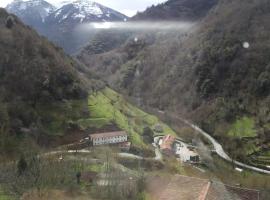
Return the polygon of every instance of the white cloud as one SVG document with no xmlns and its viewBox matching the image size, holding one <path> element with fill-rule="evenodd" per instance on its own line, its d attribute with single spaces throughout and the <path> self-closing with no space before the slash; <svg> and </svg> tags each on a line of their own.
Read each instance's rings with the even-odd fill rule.
<svg viewBox="0 0 270 200">
<path fill-rule="evenodd" d="M 136 10 L 128 9 L 124 9 L 120 11 L 121 13 L 125 14 L 125 15 L 130 17 L 135 15 L 138 11 Z"/>
<path fill-rule="evenodd" d="M 137 11 L 142 11 L 144 10 L 151 5 L 161 3 L 167 1 L 165 0 L 94 0 L 94 1 L 102 4 L 105 6 L 109 7 L 125 14 L 129 16 L 131 16 L 137 13 Z M 0 7 L 4 7 L 9 3 L 13 1 L 11 0 L 0 0 Z M 56 4 L 58 4 L 64 0 L 46 0 L 49 2 L 55 5 Z"/>
</svg>

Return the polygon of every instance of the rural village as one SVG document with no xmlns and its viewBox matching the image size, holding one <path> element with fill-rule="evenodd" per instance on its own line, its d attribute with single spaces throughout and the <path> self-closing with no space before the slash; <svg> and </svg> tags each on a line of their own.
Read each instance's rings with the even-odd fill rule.
<svg viewBox="0 0 270 200">
<path fill-rule="evenodd" d="M 67 151 L 70 153 L 86 153 L 91 152 L 87 149 L 93 149 L 106 146 L 119 149 L 118 156 L 125 158 L 131 158 L 139 161 L 146 160 L 156 160 L 161 161 L 165 158 L 175 158 L 178 162 L 179 166 L 184 163 L 191 167 L 198 169 L 202 172 L 205 171 L 198 167 L 201 163 L 201 158 L 197 150 L 197 147 L 187 143 L 181 139 L 169 134 L 161 134 L 153 136 L 152 141 L 152 145 L 155 150 L 155 157 L 151 158 L 146 158 L 141 155 L 136 155 L 130 152 L 131 144 L 127 131 L 121 131 L 101 132 L 92 134 L 80 140 L 76 145 L 79 149 Z M 153 190 L 155 200 L 176 200 L 180 197 L 180 199 L 201 200 L 218 200 L 220 196 L 224 196 L 228 199 L 232 199 L 236 198 L 240 200 L 260 200 L 260 194 L 258 190 L 243 188 L 238 185 L 237 186 L 225 185 L 219 181 L 179 175 L 164 177 L 158 175 L 150 179 L 151 180 L 149 184 L 150 191 Z M 89 172 L 78 175 L 80 179 L 90 184 L 96 184 L 100 186 L 104 186 L 113 185 L 105 174 L 99 174 L 96 172 Z M 162 126 L 158 124 L 152 129 L 160 133 L 163 132 Z M 236 167 L 235 170 L 242 173 L 242 169 Z M 157 183 L 163 185 L 159 185 L 160 190 L 156 191 Z M 133 178 L 129 176 L 129 181 L 132 182 Z M 123 180 L 123 184 L 127 184 L 124 179 Z M 72 144 L 70 148 L 75 148 Z M 63 159 L 62 154 L 59 159 Z M 178 190 L 180 186 L 182 190 Z"/>
</svg>

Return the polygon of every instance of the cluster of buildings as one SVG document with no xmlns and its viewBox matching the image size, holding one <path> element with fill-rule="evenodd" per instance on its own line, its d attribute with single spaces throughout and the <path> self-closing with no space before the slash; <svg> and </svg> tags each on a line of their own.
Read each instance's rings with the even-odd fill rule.
<svg viewBox="0 0 270 200">
<path fill-rule="evenodd" d="M 200 158 L 198 153 L 196 152 L 195 148 L 183 142 L 171 135 L 167 135 L 165 136 L 156 137 L 158 138 L 155 141 L 156 143 L 159 147 L 162 153 L 168 156 L 175 156 L 183 162 L 187 162 L 196 163 L 200 162 Z"/>
<path fill-rule="evenodd" d="M 197 163 L 200 162 L 200 158 L 195 148 L 183 142 L 171 135 L 166 135 L 164 136 L 160 136 L 155 138 L 155 143 L 162 153 L 168 156 L 176 156 L 177 158 L 183 162 Z M 92 145 L 90 146 L 95 146 L 110 145 L 119 147 L 121 150 L 125 151 L 129 151 L 130 149 L 131 144 L 128 140 L 128 134 L 124 131 L 115 131 L 111 132 L 107 132 L 92 134 L 82 140 L 81 139 L 81 143 L 86 143 Z"/>
</svg>

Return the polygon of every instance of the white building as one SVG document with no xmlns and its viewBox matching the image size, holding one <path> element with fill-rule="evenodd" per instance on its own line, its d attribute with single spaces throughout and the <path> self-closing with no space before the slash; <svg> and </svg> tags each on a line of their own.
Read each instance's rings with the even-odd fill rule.
<svg viewBox="0 0 270 200">
<path fill-rule="evenodd" d="M 128 136 L 126 132 L 124 131 L 117 131 L 113 132 L 110 132 L 94 134 L 89 135 L 90 137 L 91 143 L 92 141 L 93 146 L 103 145 L 110 144 L 116 144 L 123 143 L 128 141 Z"/>
<path fill-rule="evenodd" d="M 188 145 L 182 142 L 177 141 L 177 143 L 175 143 L 174 148 L 175 153 L 177 157 L 179 157 L 182 162 L 199 162 L 200 159 L 198 153 L 196 151 L 191 149 Z"/>
</svg>

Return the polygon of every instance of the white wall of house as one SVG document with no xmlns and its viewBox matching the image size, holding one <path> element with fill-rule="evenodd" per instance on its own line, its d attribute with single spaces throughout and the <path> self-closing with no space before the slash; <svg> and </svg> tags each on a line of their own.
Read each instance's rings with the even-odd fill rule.
<svg viewBox="0 0 270 200">
<path fill-rule="evenodd" d="M 97 138 L 95 138 L 91 141 L 93 141 L 93 145 L 95 146 L 98 145 L 111 144 L 115 144 L 125 142 L 127 142 L 127 136 L 116 136 L 112 137 L 107 137 L 101 138 L 103 137 Z"/>
<path fill-rule="evenodd" d="M 176 143 L 174 147 L 175 153 L 175 154 L 179 156 L 181 160 L 181 161 L 186 162 L 190 161 L 191 159 L 191 157 L 198 156 L 198 154 L 193 151 L 191 151 L 185 143 L 180 143 L 180 141 L 177 145 Z"/>
</svg>

